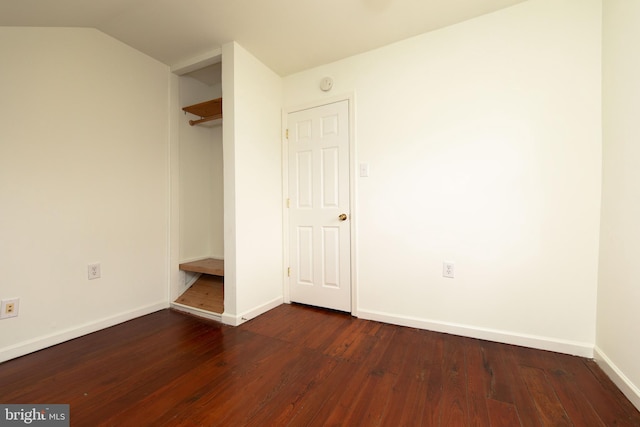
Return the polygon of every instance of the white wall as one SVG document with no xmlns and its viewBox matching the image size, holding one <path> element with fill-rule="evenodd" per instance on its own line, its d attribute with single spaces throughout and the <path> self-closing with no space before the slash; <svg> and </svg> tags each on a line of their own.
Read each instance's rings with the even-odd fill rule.
<svg viewBox="0 0 640 427">
<path fill-rule="evenodd" d="M 238 44 L 233 42 L 223 46 L 222 61 L 224 136 L 225 262 L 225 311 L 223 321 L 233 324 L 238 324 L 282 303 L 283 299 L 282 232 L 282 193 L 281 130 L 282 79 Z"/>
<path fill-rule="evenodd" d="M 169 177 L 168 172 L 168 67 L 93 29 L 0 28 L 0 220 L 0 298 L 20 297 L 19 317 L 0 321 L 0 361 L 26 353 L 167 306 Z M 102 279 L 87 281 L 87 264 L 101 262 Z"/>
<path fill-rule="evenodd" d="M 356 158 L 353 163 L 369 162 L 370 178 L 357 178 L 356 212 L 357 238 L 357 316 L 591 356 L 595 333 L 601 165 L 601 9 L 599 0 L 531 0 L 510 8 L 344 60 L 289 76 L 284 80 L 285 108 L 355 92 Z M 334 77 L 334 90 L 324 95 L 317 87 L 322 76 Z M 455 262 L 455 280 L 442 278 L 442 261 Z"/>
<path fill-rule="evenodd" d="M 179 80 L 180 117 L 179 122 L 179 165 L 180 185 L 179 189 L 180 211 L 180 261 L 184 262 L 210 257 L 224 259 L 223 216 L 223 174 L 222 125 L 218 122 L 208 122 L 194 126 L 189 125 L 189 120 L 198 118 L 192 115 L 183 115 L 180 108 L 220 97 L 222 93 L 220 84 L 210 86 L 188 76 L 181 76 Z"/>
<path fill-rule="evenodd" d="M 635 258 L 640 251 L 640 230 L 637 222 L 640 217 L 640 191 L 638 187 L 640 180 L 640 124 L 637 119 L 640 108 L 640 58 L 637 53 L 637 40 L 640 40 L 640 3 L 620 0 L 604 0 L 603 7 L 603 177 L 602 212 L 597 322 L 597 357 L 603 361 L 602 365 L 630 399 L 640 408 L 640 376 L 638 330 L 640 322 L 640 265 Z"/>
</svg>

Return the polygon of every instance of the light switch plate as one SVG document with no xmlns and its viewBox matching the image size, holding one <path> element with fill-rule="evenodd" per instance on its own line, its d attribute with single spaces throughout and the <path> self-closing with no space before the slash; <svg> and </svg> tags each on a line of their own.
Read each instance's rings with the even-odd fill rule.
<svg viewBox="0 0 640 427">
<path fill-rule="evenodd" d="M 369 164 L 367 163 L 361 163 L 360 166 L 360 177 L 368 177 L 369 175 Z"/>
</svg>

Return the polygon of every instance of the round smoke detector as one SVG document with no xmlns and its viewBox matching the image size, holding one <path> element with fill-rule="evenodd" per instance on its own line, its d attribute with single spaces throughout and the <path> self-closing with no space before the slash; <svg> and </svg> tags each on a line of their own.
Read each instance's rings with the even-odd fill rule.
<svg viewBox="0 0 640 427">
<path fill-rule="evenodd" d="M 330 77 L 324 77 L 321 81 L 319 86 L 321 90 L 327 92 L 331 90 L 333 86 L 333 79 Z"/>
</svg>

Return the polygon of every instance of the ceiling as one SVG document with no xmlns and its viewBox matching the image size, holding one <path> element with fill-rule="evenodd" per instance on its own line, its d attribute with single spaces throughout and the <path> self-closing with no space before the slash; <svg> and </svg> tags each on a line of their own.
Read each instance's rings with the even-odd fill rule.
<svg viewBox="0 0 640 427">
<path fill-rule="evenodd" d="M 54 0 L 0 0 L 0 26 L 81 27 L 94 27 L 170 66 L 177 64 L 211 51 L 230 41 L 236 41 L 278 74 L 283 76 L 373 49 L 416 35 L 463 21 L 519 3 L 526 0 Z"/>
</svg>

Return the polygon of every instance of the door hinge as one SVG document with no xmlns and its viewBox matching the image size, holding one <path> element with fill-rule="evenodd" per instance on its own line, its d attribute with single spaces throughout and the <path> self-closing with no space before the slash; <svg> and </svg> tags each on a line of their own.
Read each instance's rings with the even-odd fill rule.
<svg viewBox="0 0 640 427">
<path fill-rule="evenodd" d="M 289 139 L 289 129 L 286 129 L 285 135 L 286 139 Z"/>
<path fill-rule="evenodd" d="M 287 198 L 286 205 L 287 208 L 290 208 L 290 198 Z"/>
<path fill-rule="evenodd" d="M 291 267 L 288 267 L 287 272 L 287 277 L 290 277 L 291 275 Z"/>
</svg>

